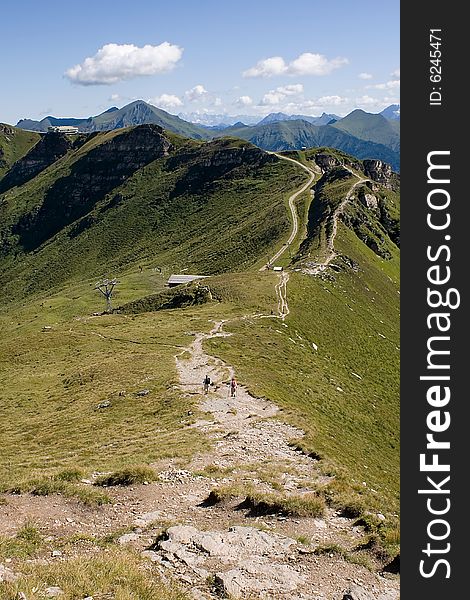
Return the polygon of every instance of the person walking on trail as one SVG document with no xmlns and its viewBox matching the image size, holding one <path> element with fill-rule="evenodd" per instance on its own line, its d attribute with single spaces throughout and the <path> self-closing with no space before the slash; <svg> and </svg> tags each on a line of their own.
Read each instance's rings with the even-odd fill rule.
<svg viewBox="0 0 470 600">
<path fill-rule="evenodd" d="M 232 377 L 230 385 L 230 391 L 231 397 L 236 397 L 237 383 L 234 377 Z"/>
<path fill-rule="evenodd" d="M 211 384 L 211 380 L 207 373 L 203 381 L 203 383 L 204 393 L 208 393 L 210 384 Z"/>
</svg>

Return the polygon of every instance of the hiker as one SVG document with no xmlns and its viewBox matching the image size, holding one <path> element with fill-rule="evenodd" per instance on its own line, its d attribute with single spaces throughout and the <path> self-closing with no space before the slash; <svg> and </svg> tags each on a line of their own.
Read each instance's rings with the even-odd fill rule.
<svg viewBox="0 0 470 600">
<path fill-rule="evenodd" d="M 230 389 L 231 397 L 235 397 L 236 395 L 237 383 L 234 377 L 232 377 L 230 385 Z"/>
<path fill-rule="evenodd" d="M 211 380 L 209 376 L 207 375 L 206 375 L 203 381 L 203 383 L 204 393 L 208 393 L 210 384 L 211 384 Z"/>
</svg>

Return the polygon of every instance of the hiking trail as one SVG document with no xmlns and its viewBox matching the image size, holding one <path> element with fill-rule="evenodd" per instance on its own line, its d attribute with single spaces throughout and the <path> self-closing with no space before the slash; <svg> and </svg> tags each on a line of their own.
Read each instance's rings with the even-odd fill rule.
<svg viewBox="0 0 470 600">
<path fill-rule="evenodd" d="M 338 553 L 314 553 L 318 546 L 336 544 L 349 552 L 364 539 L 364 529 L 332 508 L 326 507 L 316 516 L 294 516 L 274 507 L 263 510 L 249 494 L 265 494 L 267 498 L 307 498 L 333 478 L 323 474 L 316 458 L 301 452 L 292 441 L 301 439 L 305 432 L 281 420 L 282 410 L 268 399 L 256 397 L 239 380 L 236 396 L 231 398 L 229 387 L 230 378 L 236 375 L 234 367 L 209 353 L 207 346 L 212 340 L 236 335 L 223 330 L 231 321 L 217 320 L 207 332 L 190 332 L 193 341 L 175 355 L 179 391 L 192 405 L 195 399 L 198 411 L 195 421 L 185 426 L 197 431 L 211 442 L 211 447 L 186 461 L 174 457 L 151 464 L 159 476 L 157 481 L 125 488 L 107 488 L 113 504 L 89 508 L 74 500 L 59 496 L 37 497 L 26 495 L 13 496 L 6 506 L 0 506 L 1 534 L 12 534 L 29 518 L 40 520 L 42 529 L 53 541 L 74 535 L 106 535 L 113 531 L 128 530 L 118 538 L 118 544 L 131 547 L 141 554 L 163 579 L 178 581 L 194 600 L 215 600 L 221 598 L 279 600 L 341 600 L 346 596 L 366 600 L 399 600 L 399 581 L 395 578 L 382 576 L 364 566 L 347 561 Z M 289 309 L 287 298 L 288 271 L 281 271 L 275 287 L 278 315 L 245 315 L 242 319 L 279 318 L 285 328 Z M 298 164 L 311 175 L 307 183 L 289 197 L 293 228 L 288 241 L 270 260 L 270 265 L 283 254 L 296 237 L 299 228 L 294 200 L 311 185 L 316 174 L 296 160 L 280 156 Z M 357 186 L 365 180 L 361 179 L 353 185 L 333 216 L 333 230 L 328 242 L 329 255 L 323 264 L 324 269 L 335 256 L 334 245 L 338 217 Z M 203 393 L 203 380 L 207 374 L 213 383 L 208 393 Z M 79 552 L 72 547 L 63 556 L 68 558 Z"/>
</svg>

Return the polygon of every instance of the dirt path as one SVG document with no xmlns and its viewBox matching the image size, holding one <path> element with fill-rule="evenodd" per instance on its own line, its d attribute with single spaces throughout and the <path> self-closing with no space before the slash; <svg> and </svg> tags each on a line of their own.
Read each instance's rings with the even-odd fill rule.
<svg viewBox="0 0 470 600">
<path fill-rule="evenodd" d="M 311 275 L 317 275 L 325 271 L 328 266 L 337 255 L 334 248 L 334 243 L 337 233 L 338 219 L 351 199 L 357 186 L 370 180 L 366 178 L 363 178 L 354 173 L 350 168 L 343 166 L 353 175 L 359 179 L 352 185 L 347 194 L 340 204 L 337 207 L 330 218 L 332 224 L 331 233 L 327 240 L 327 255 L 322 261 L 317 263 L 312 267 L 304 267 L 302 271 Z"/>
<path fill-rule="evenodd" d="M 298 217 L 295 205 L 295 200 L 311 186 L 317 174 L 312 170 L 300 162 L 294 159 L 286 157 L 276 153 L 273 153 L 280 159 L 295 163 L 308 173 L 310 175 L 309 179 L 302 187 L 289 197 L 288 203 L 292 218 L 292 229 L 289 237 L 287 241 L 276 254 L 269 259 L 268 263 L 259 269 L 261 271 L 265 270 L 283 255 L 288 248 L 292 243 L 297 235 L 298 231 Z"/>
<path fill-rule="evenodd" d="M 211 441 L 211 449 L 184 464 L 177 457 L 151 465 L 160 474 L 157 482 L 127 488 L 109 488 L 112 504 L 97 508 L 85 507 L 76 501 L 58 496 L 45 497 L 13 496 L 0 510 L 0 533 L 11 535 L 29 518 L 41 523 L 41 532 L 49 538 L 49 554 L 62 539 L 75 535 L 104 536 L 118 530 L 127 529 L 118 539 L 119 544 L 128 545 L 141 552 L 165 578 L 177 580 L 195 600 L 213 600 L 229 596 L 235 599 L 259 598 L 266 600 L 333 600 L 351 592 L 351 597 L 372 600 L 398 600 L 399 582 L 347 561 L 339 554 L 313 552 L 320 545 L 338 545 L 349 551 L 363 540 L 365 531 L 330 507 L 320 515 L 300 518 L 286 515 L 275 509 L 260 511 L 249 499 L 250 490 L 272 496 L 306 498 L 330 479 L 320 471 L 317 460 L 298 451 L 291 441 L 302 437 L 305 432 L 282 421 L 280 408 L 267 399 L 254 397 L 243 384 L 239 384 L 234 398 L 230 395 L 229 380 L 237 374 L 232 366 L 207 353 L 204 343 L 211 339 L 231 336 L 223 329 L 228 321 L 217 321 L 208 333 L 196 333 L 191 344 L 175 356 L 180 392 L 192 402 L 197 399 L 202 416 L 189 426 Z M 243 318 L 285 318 L 289 313 L 287 298 L 288 272 L 282 271 L 275 287 L 278 303 L 278 315 L 252 315 Z M 293 201 L 313 183 L 315 173 L 293 159 L 281 158 L 295 162 L 311 174 L 308 182 L 288 199 L 293 218 L 293 229 L 287 245 L 293 242 L 299 225 Z M 335 212 L 333 230 L 328 247 L 333 257 L 337 218 L 362 178 L 352 186 L 347 196 Z M 208 374 L 213 383 L 208 393 L 203 392 L 203 379 Z M 84 550 L 64 549 L 61 561 Z M 271 260 L 275 260 L 286 250 L 285 246 Z M 167 535 L 158 537 L 164 527 Z"/>
<path fill-rule="evenodd" d="M 278 311 L 278 316 L 284 321 L 285 317 L 290 313 L 287 300 L 287 284 L 289 280 L 289 272 L 284 271 L 279 274 L 279 281 L 275 286 L 275 290 L 278 301 L 277 309 Z"/>
<path fill-rule="evenodd" d="M 6 506 L 0 506 L 0 522 L 7 524 L 10 536 L 26 520 L 32 518 L 41 523 L 41 531 L 50 538 L 49 555 L 59 541 L 71 535 L 107 535 L 123 528 L 129 532 L 120 535 L 117 542 L 141 552 L 163 576 L 180 582 L 195 600 L 215 600 L 228 595 L 235 599 L 258 598 L 268 600 L 328 600 L 342 596 L 354 586 L 369 600 L 398 600 L 400 587 L 396 579 L 385 578 L 334 553 L 316 555 L 313 550 L 319 545 L 336 544 L 348 550 L 360 543 L 365 532 L 332 509 L 326 508 L 323 515 L 301 518 L 283 515 L 276 510 L 260 512 L 244 500 L 250 489 L 260 493 L 305 496 L 330 480 L 318 469 L 318 461 L 296 450 L 289 442 L 304 436 L 302 431 L 280 420 L 280 409 L 267 399 L 253 397 L 243 384 L 239 385 L 235 397 L 230 396 L 228 382 L 235 373 L 233 367 L 206 352 L 205 342 L 211 339 L 231 336 L 224 329 L 225 321 L 217 321 L 208 333 L 196 333 L 193 342 L 175 357 L 181 393 L 192 400 L 197 397 L 204 416 L 189 426 L 212 440 L 211 450 L 194 456 L 187 465 L 172 459 L 152 465 L 159 474 L 158 482 L 126 488 L 109 488 L 113 503 L 99 508 L 87 508 L 75 501 L 56 496 L 42 498 L 25 495 L 12 497 Z M 240 488 L 244 490 L 227 496 L 225 502 L 208 502 L 211 490 Z M 207 394 L 203 393 L 202 382 L 207 373 L 214 383 Z M 80 551 L 62 548 L 62 560 Z M 281 310 L 286 310 L 285 292 L 280 291 Z M 281 290 L 287 281 L 288 275 L 284 274 L 278 285 Z M 168 532 L 155 543 L 163 526 Z"/>
</svg>

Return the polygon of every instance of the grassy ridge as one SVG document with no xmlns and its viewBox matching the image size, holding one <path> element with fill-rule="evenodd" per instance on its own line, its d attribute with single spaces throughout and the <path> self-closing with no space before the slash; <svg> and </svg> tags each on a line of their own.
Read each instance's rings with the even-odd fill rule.
<svg viewBox="0 0 470 600">
<path fill-rule="evenodd" d="M 139 169 L 122 184 L 97 201 L 87 214 L 62 230 L 32 253 L 23 252 L 14 233 L 17 222 L 26 222 L 56 181 L 68 177 L 72 168 L 85 154 L 97 149 L 98 136 L 75 153 L 62 159 L 27 184 L 5 194 L 3 236 L 7 254 L 2 261 L 0 276 L 5 294 L 13 298 L 37 290 L 45 290 L 78 280 L 141 265 L 156 266 L 174 272 L 186 269 L 206 274 L 250 267 L 262 256 L 267 256 L 289 231 L 289 220 L 285 205 L 288 195 L 305 180 L 303 173 L 293 165 L 274 159 L 238 140 L 220 140 L 201 146 L 194 142 L 178 147 L 169 157 L 158 159 Z M 103 135 L 107 139 L 119 136 L 115 131 Z"/>
<path fill-rule="evenodd" d="M 7 125 L 0 123 L 0 180 L 13 164 L 27 153 L 37 142 L 41 137 L 39 134 L 26 131 Z"/>
<path fill-rule="evenodd" d="M 384 512 L 398 511 L 398 248 L 390 241 L 391 260 L 383 260 L 360 240 L 352 229 L 339 222 L 335 244 L 337 273 L 321 279 L 292 272 L 288 286 L 289 315 L 283 325 L 278 319 L 240 319 L 245 315 L 276 312 L 275 277 L 274 272 L 243 272 L 276 246 L 288 232 L 287 197 L 306 180 L 304 173 L 286 161 L 267 162 L 254 169 L 237 155 L 244 142 L 223 140 L 202 146 L 195 143 L 180 146 L 174 155 L 154 161 L 137 171 L 115 191 L 120 201 L 106 197 L 95 206 L 85 227 L 74 237 L 66 229 L 33 254 L 21 256 L 16 267 L 7 261 L 11 298 L 1 319 L 0 426 L 5 433 L 3 484 L 74 468 L 115 471 L 132 464 L 144 464 L 165 456 L 187 457 L 207 443 L 186 426 L 195 418 L 186 412 L 195 406 L 178 390 L 174 356 L 192 341 L 191 331 L 208 331 L 213 319 L 230 319 L 225 328 L 235 335 L 209 341 L 207 349 L 236 367 L 238 378 L 257 395 L 266 396 L 283 408 L 286 416 L 307 431 L 302 446 L 324 457 L 325 468 L 341 474 L 356 493 Z M 89 276 L 103 265 L 113 268 L 120 281 L 115 306 L 159 292 L 169 271 L 187 267 L 207 273 L 227 271 L 206 281 L 219 301 L 185 309 L 130 315 L 88 316 L 103 306 Z M 350 178 L 330 181 L 324 194 L 333 209 L 352 183 Z M 26 276 L 36 284 L 35 296 L 20 298 Z M 52 169 L 42 175 L 41 182 L 58 176 Z M 309 239 L 312 256 L 323 246 Z M 150 391 L 145 397 L 136 395 L 142 388 Z M 157 265 L 164 267 L 161 275 L 151 268 Z M 237 165 L 227 170 L 230 159 Z"/>
</svg>

